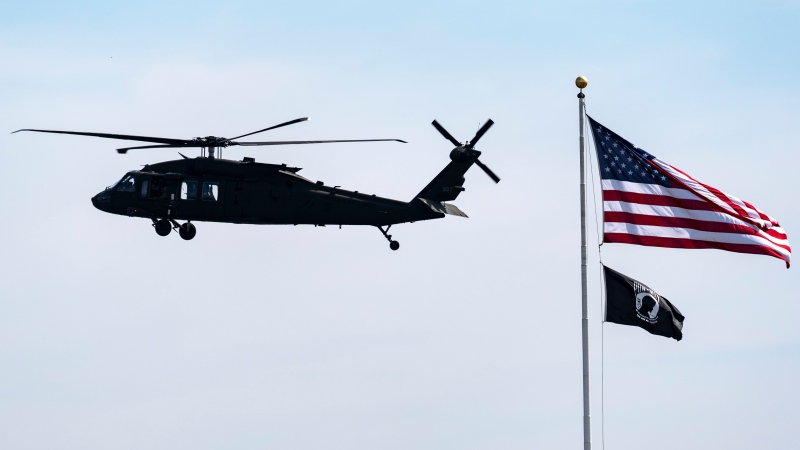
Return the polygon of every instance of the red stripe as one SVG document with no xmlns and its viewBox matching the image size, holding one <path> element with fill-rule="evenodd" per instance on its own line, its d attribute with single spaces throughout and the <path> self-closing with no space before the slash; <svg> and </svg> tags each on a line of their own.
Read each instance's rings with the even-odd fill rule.
<svg viewBox="0 0 800 450">
<path fill-rule="evenodd" d="M 624 243 L 638 245 L 671 248 L 696 249 L 719 249 L 733 252 L 773 256 L 786 262 L 788 269 L 789 261 L 784 256 L 769 247 L 756 245 L 724 243 L 678 238 L 670 238 L 634 235 L 619 233 L 604 233 L 604 242 L 609 243 Z"/>
<path fill-rule="evenodd" d="M 779 239 L 788 239 L 787 235 L 785 233 L 781 233 L 774 229 L 769 229 L 761 231 L 774 238 Z"/>
<path fill-rule="evenodd" d="M 752 224 L 761 227 L 762 225 L 744 211 L 737 205 L 731 202 L 724 193 L 697 180 L 685 172 L 662 161 L 661 162 L 681 174 L 688 179 L 695 182 L 709 190 L 714 196 L 718 198 L 724 203 L 728 205 L 738 213 L 738 218 Z M 702 198 L 706 198 L 706 195 L 700 193 L 688 186 L 684 180 L 665 172 L 662 168 L 652 161 L 647 160 L 649 164 L 665 174 L 672 180 L 677 182 L 677 184 Z M 737 218 L 737 215 L 713 203 L 709 198 L 705 200 L 720 211 Z M 716 194 L 717 192 L 723 195 L 723 198 Z"/>
<path fill-rule="evenodd" d="M 777 222 L 776 222 L 770 217 L 764 213 L 759 210 L 751 204 L 743 200 L 742 199 L 742 203 L 743 203 L 749 208 L 755 211 L 761 218 L 761 219 L 771 223 L 774 225 L 777 225 Z"/>
<path fill-rule="evenodd" d="M 725 193 L 711 186 L 698 182 L 718 198 L 732 208 L 741 216 L 752 220 L 753 218 L 750 214 L 739 205 L 730 200 Z"/>
<path fill-rule="evenodd" d="M 622 191 L 614 190 L 603 190 L 603 201 L 621 201 L 631 203 L 670 207 L 675 207 L 692 210 L 713 211 L 717 213 L 718 209 L 714 207 L 704 200 L 700 200 L 682 199 L 669 196 L 650 194 L 645 194 Z"/>
<path fill-rule="evenodd" d="M 604 211 L 604 222 L 616 222 L 629 223 L 635 225 L 657 226 L 692 229 L 700 231 L 750 235 L 758 235 L 757 231 L 746 225 L 708 221 L 693 219 L 663 216 L 644 215 L 626 212 Z M 778 239 L 786 239 L 786 236 L 773 230 L 768 236 Z M 784 247 L 788 247 L 780 244 L 774 243 L 774 245 Z"/>
<path fill-rule="evenodd" d="M 607 211 L 604 214 L 604 222 L 621 222 L 637 225 L 671 227 L 678 228 L 686 228 L 701 231 L 724 233 L 754 235 L 758 233 L 749 226 L 733 224 L 664 216 L 643 215 L 625 212 L 615 212 Z"/>
</svg>

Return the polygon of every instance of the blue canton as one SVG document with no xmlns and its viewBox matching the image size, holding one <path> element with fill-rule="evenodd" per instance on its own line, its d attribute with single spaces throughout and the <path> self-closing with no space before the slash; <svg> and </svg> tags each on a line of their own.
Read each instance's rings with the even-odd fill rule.
<svg viewBox="0 0 800 450">
<path fill-rule="evenodd" d="M 643 150 L 638 148 L 612 131 L 606 128 L 587 115 L 592 132 L 597 153 L 601 179 L 611 179 L 638 183 L 657 184 L 667 187 L 672 187 L 670 179 L 663 173 L 646 162 L 654 157 Z"/>
</svg>

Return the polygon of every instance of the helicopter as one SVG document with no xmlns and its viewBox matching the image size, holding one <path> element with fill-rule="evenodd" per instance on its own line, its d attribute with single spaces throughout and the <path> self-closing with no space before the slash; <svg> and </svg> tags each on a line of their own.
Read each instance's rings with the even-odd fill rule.
<svg viewBox="0 0 800 450">
<path fill-rule="evenodd" d="M 450 163 L 409 202 L 395 200 L 324 185 L 321 181 L 314 182 L 298 174 L 302 168 L 256 162 L 253 157 L 244 157 L 241 161 L 221 159 L 222 149 L 231 146 L 256 146 L 389 141 L 406 143 L 399 139 L 377 139 L 241 142 L 237 139 L 309 120 L 303 117 L 232 138 L 209 136 L 188 140 L 102 133 L 33 129 L 22 129 L 17 131 L 66 134 L 145 142 L 157 144 L 116 149 L 121 155 L 135 149 L 170 148 L 201 148 L 201 155 L 192 159 L 180 153 L 181 159 L 145 165 L 142 169 L 128 172 L 116 183 L 106 188 L 90 199 L 97 209 L 112 214 L 150 219 L 157 235 L 168 236 L 174 229 L 183 240 L 192 240 L 198 232 L 193 222 L 218 222 L 242 224 L 303 225 L 361 225 L 376 226 L 389 242 L 391 250 L 399 250 L 399 244 L 388 232 L 394 224 L 442 218 L 448 215 L 467 217 L 457 206 L 446 202 L 454 200 L 464 189 L 464 174 L 475 163 L 497 184 L 501 179 L 478 159 L 481 153 L 473 147 L 493 124 L 491 118 L 481 126 L 471 141 L 461 143 L 435 120 L 431 124 L 456 147 L 450 151 Z"/>
</svg>

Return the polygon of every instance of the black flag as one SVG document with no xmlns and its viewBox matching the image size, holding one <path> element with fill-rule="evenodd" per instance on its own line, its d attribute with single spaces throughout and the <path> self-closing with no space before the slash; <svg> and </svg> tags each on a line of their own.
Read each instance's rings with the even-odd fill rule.
<svg viewBox="0 0 800 450">
<path fill-rule="evenodd" d="M 604 271 L 606 290 L 606 306 L 605 321 L 625 325 L 638 326 L 653 334 L 673 338 L 679 341 L 682 339 L 682 329 L 684 318 L 680 311 L 665 298 L 660 296 L 648 287 L 639 282 L 609 268 L 604 266 Z"/>
</svg>

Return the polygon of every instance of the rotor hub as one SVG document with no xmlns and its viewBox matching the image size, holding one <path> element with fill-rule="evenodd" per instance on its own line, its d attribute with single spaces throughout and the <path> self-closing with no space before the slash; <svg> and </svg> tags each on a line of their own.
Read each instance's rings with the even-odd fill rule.
<svg viewBox="0 0 800 450">
<path fill-rule="evenodd" d="M 458 162 L 466 162 L 471 160 L 476 159 L 480 156 L 481 152 L 477 150 L 469 148 L 463 145 L 453 149 L 450 154 L 450 160 Z"/>
</svg>

